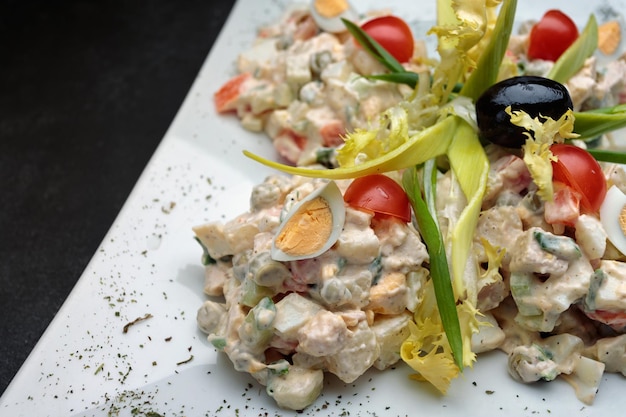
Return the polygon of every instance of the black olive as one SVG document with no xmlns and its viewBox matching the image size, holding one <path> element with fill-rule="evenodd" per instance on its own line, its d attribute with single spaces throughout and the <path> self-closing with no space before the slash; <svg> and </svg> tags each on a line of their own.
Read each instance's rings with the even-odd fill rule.
<svg viewBox="0 0 626 417">
<path fill-rule="evenodd" d="M 568 109 L 573 109 L 572 100 L 565 86 L 551 79 L 535 76 L 518 76 L 504 80 L 493 85 L 484 92 L 478 99 L 476 103 L 476 114 L 479 133 L 482 138 L 492 143 L 511 148 L 520 148 L 526 141 L 525 129 L 510 123 L 510 116 L 504 110 L 510 105 L 512 110 L 523 110 L 534 118 L 540 115 L 548 116 L 557 121 Z"/>
</svg>

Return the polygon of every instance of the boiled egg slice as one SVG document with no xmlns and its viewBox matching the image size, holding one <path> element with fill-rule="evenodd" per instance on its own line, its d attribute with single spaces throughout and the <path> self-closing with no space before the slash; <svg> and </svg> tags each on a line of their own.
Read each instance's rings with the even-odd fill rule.
<svg viewBox="0 0 626 417">
<path fill-rule="evenodd" d="M 339 237 L 345 223 L 345 205 L 341 191 L 335 182 L 331 181 L 317 189 L 292 206 L 281 223 L 272 242 L 271 255 L 272 259 L 279 261 L 290 261 L 317 257 L 332 247 Z"/>
<path fill-rule="evenodd" d="M 626 196 L 617 186 L 613 185 L 608 189 L 604 200 L 600 208 L 600 220 L 607 234 L 608 239 L 622 254 L 626 254 Z"/>
<path fill-rule="evenodd" d="M 356 21 L 358 18 L 358 14 L 356 11 L 347 0 L 311 0 L 311 15 L 319 27 L 326 32 L 337 33 L 345 31 L 347 30 L 341 19 L 343 18 L 352 21 Z"/>
</svg>

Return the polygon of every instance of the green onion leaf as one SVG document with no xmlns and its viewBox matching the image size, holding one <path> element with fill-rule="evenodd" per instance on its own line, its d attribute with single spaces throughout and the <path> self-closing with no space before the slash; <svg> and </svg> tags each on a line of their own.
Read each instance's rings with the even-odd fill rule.
<svg viewBox="0 0 626 417">
<path fill-rule="evenodd" d="M 396 72 L 384 74 L 369 75 L 365 76 L 367 79 L 371 79 L 378 80 L 400 84 L 405 84 L 414 89 L 417 84 L 419 77 L 417 73 L 409 71 L 405 71 L 403 72 Z"/>
<path fill-rule="evenodd" d="M 415 166 L 406 170 L 403 175 L 403 186 L 408 195 L 415 214 L 417 224 L 430 256 L 430 270 L 438 308 L 444 330 L 458 368 L 463 370 L 463 342 L 453 289 L 442 235 L 436 221 L 436 214 L 430 211 L 427 203 L 422 196 L 422 188 L 419 183 L 419 175 Z M 430 182 L 426 199 L 430 200 L 434 198 L 434 188 L 433 179 L 437 178 L 433 170 L 434 164 L 429 164 L 430 173 L 424 171 L 424 183 Z"/>
<path fill-rule="evenodd" d="M 580 112 L 575 112 L 574 131 L 579 134 L 581 139 L 588 139 L 595 138 L 601 135 L 620 128 L 626 127 L 626 104 L 622 104 L 616 106 L 603 108 Z"/>
<path fill-rule="evenodd" d="M 366 33 L 361 27 L 346 19 L 342 18 L 342 20 L 347 29 L 350 33 L 360 45 L 376 59 L 392 72 L 405 72 L 404 67 L 375 40 Z"/>
<path fill-rule="evenodd" d="M 496 82 L 501 63 L 507 49 L 514 22 L 517 0 L 504 1 L 498 16 L 494 30 L 487 46 L 481 55 L 476 68 L 471 74 L 461 90 L 461 94 L 476 100 L 485 90 Z"/>
<path fill-rule="evenodd" d="M 596 51 L 598 44 L 598 26 L 594 15 L 591 14 L 585 27 L 575 42 L 562 54 L 548 73 L 547 77 L 564 84 L 568 80 L 582 68 L 586 60 Z"/>
<path fill-rule="evenodd" d="M 613 163 L 626 164 L 626 153 L 617 151 L 613 151 L 600 149 L 586 149 L 595 159 L 599 161 Z"/>
</svg>

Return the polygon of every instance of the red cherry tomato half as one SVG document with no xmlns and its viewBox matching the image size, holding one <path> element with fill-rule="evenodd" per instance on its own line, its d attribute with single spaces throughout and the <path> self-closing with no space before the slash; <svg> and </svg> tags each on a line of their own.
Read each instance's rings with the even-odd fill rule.
<svg viewBox="0 0 626 417">
<path fill-rule="evenodd" d="M 579 34 L 576 26 L 570 17 L 558 10 L 549 10 L 544 15 L 541 20 L 533 26 L 530 33 L 528 50 L 527 54 L 529 59 L 541 59 L 551 61 L 556 61 L 569 46 L 577 39 Z"/>
<path fill-rule="evenodd" d="M 411 30 L 406 22 L 400 18 L 392 15 L 386 15 L 371 19 L 362 24 L 360 28 L 375 40 L 400 63 L 408 62 L 413 55 L 414 51 L 414 39 Z"/>
<path fill-rule="evenodd" d="M 398 218 L 405 222 L 411 221 L 411 207 L 408 197 L 402 187 L 395 181 L 387 176 L 380 174 L 370 175 L 356 178 L 348 187 L 344 195 L 344 201 L 350 206 L 358 209 L 362 209 L 373 212 L 377 215 L 384 215 Z"/>
<path fill-rule="evenodd" d="M 573 145 L 565 144 L 556 144 L 551 146 L 551 150 L 558 160 L 552 163 L 553 173 L 553 180 L 560 182 L 570 187 L 581 195 L 581 208 L 587 212 L 596 212 L 600 207 L 605 197 L 607 189 L 606 180 L 603 172 L 598 162 L 593 156 L 583 149 Z"/>
</svg>

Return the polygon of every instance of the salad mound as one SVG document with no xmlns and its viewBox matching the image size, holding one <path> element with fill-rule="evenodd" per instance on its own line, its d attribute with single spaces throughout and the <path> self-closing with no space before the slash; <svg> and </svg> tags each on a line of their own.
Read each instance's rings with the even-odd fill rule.
<svg viewBox="0 0 626 417">
<path fill-rule="evenodd" d="M 291 175 L 272 175 L 253 188 L 248 211 L 224 223 L 214 222 L 196 226 L 193 230 L 204 251 L 206 301 L 198 312 L 198 323 L 213 345 L 229 357 L 236 370 L 252 374 L 282 408 L 300 410 L 312 404 L 321 393 L 326 372 L 349 384 L 372 367 L 382 370 L 402 361 L 415 370 L 414 379 L 427 381 L 444 394 L 465 367 L 471 367 L 481 352 L 498 349 L 507 353 L 511 378 L 524 383 L 565 379 L 583 403 L 592 404 L 604 371 L 626 374 L 626 253 L 626 234 L 612 233 L 622 217 L 609 208 L 626 203 L 626 157 L 611 141 L 611 131 L 626 126 L 626 56 L 601 66 L 599 56 L 606 50 L 605 24 L 599 26 L 592 14 L 580 33 L 566 13 L 551 11 L 512 36 L 516 0 L 438 1 L 438 22 L 429 32 L 437 36 L 439 60 L 430 59 L 423 44 L 400 19 L 385 12 L 374 12 L 359 21 L 343 19 L 342 26 L 328 25 L 329 1 L 319 8 L 294 7 L 277 24 L 262 29 L 255 47 L 241 54 L 238 74 L 215 94 L 216 111 L 236 113 L 245 128 L 267 133 L 284 162 L 274 162 L 246 152 L 249 157 Z M 539 47 L 557 25 L 565 28 L 566 37 L 547 52 Z M 382 36 L 380 29 L 397 29 L 394 42 Z M 354 17 L 354 9 L 342 1 L 343 15 Z"/>
</svg>

